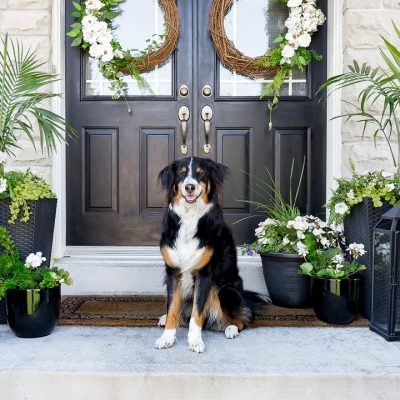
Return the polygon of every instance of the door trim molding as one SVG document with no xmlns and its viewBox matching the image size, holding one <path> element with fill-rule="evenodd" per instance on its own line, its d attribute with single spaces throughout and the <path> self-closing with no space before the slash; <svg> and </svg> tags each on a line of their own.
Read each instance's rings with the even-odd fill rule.
<svg viewBox="0 0 400 400">
<path fill-rule="evenodd" d="M 58 198 L 58 205 L 54 235 L 53 258 L 62 258 L 66 253 L 67 248 L 66 243 L 66 173 L 65 144 L 58 144 L 52 159 L 52 187 Z M 341 113 L 341 94 L 338 90 L 327 99 L 326 178 L 326 196 L 328 200 L 331 194 L 330 189 L 334 183 L 334 178 L 341 176 L 341 150 L 342 145 L 341 130 L 342 123 L 339 119 L 331 120 L 335 116 Z M 65 24 L 65 0 L 53 0 L 52 11 L 51 39 L 52 45 L 52 55 L 51 59 L 53 72 L 58 73 L 61 79 L 53 85 L 54 90 L 61 93 L 65 93 L 65 36 L 64 32 Z M 327 40 L 328 49 L 327 53 L 328 76 L 339 74 L 343 71 L 343 45 L 342 41 L 343 5 L 343 0 L 328 1 L 328 29 Z M 52 105 L 54 111 L 65 117 L 66 111 L 64 98 L 53 98 Z M 82 246 L 82 254 L 88 249 Z M 128 248 L 132 252 L 135 248 Z M 124 252 L 123 247 L 119 251 Z"/>
</svg>

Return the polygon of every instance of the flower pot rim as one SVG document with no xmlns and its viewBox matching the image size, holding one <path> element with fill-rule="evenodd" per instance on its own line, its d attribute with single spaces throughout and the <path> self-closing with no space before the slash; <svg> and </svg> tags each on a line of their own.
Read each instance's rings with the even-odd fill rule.
<svg viewBox="0 0 400 400">
<path fill-rule="evenodd" d="M 311 278 L 316 280 L 333 281 L 359 281 L 360 279 L 356 277 L 350 277 L 342 279 L 332 278 L 322 278 L 311 276 Z"/>
<path fill-rule="evenodd" d="M 303 257 L 299 255 L 294 253 L 280 252 L 259 252 L 258 254 L 261 256 L 270 256 L 278 258 L 285 258 L 296 259 L 304 261 L 304 259 Z"/>
<path fill-rule="evenodd" d="M 16 288 L 12 289 L 7 289 L 6 292 L 10 291 L 19 292 L 38 292 L 42 291 L 49 290 L 57 289 L 61 287 L 61 285 L 59 285 L 52 288 L 47 288 L 29 289 L 20 289 Z"/>
</svg>

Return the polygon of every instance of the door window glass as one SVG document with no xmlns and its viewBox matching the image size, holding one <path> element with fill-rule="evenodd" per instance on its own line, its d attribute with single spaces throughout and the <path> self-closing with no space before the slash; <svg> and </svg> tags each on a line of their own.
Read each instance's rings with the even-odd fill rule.
<svg viewBox="0 0 400 400">
<path fill-rule="evenodd" d="M 158 4 L 158 0 L 131 0 L 121 4 L 121 14 L 115 20 L 114 27 L 114 34 L 118 39 L 123 49 L 145 49 L 147 46 L 146 40 L 152 37 L 153 34 L 162 34 L 164 31 L 164 19 L 162 11 Z M 136 80 L 129 76 L 124 77 L 129 87 L 128 94 L 130 96 L 163 95 L 168 96 L 172 95 L 172 61 L 170 58 L 164 65 L 155 67 L 155 69 L 142 75 L 150 86 L 151 90 L 139 88 Z M 98 68 L 98 61 L 87 56 L 85 60 L 86 64 L 86 75 L 85 94 L 88 96 L 111 96 L 112 92 L 109 88 L 110 84 L 108 80 L 102 76 Z"/>
<path fill-rule="evenodd" d="M 236 48 L 248 56 L 253 57 L 260 56 L 276 46 L 273 41 L 278 35 L 286 29 L 284 23 L 288 16 L 288 8 L 279 1 L 251 0 L 233 0 L 232 6 L 225 18 L 225 31 L 229 39 L 235 44 Z M 270 81 L 261 79 L 253 80 L 223 67 L 223 65 L 219 64 L 219 96 L 259 96 L 262 90 L 263 84 Z M 282 87 L 282 95 L 297 96 L 303 96 L 307 94 L 306 79 L 305 71 L 301 72 L 296 71 L 293 75 Z"/>
</svg>

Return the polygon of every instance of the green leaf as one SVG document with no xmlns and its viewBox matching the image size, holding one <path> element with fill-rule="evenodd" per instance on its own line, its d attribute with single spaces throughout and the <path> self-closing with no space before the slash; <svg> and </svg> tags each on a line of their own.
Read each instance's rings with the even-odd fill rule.
<svg viewBox="0 0 400 400">
<path fill-rule="evenodd" d="M 82 8 L 80 4 L 74 1 L 72 1 L 72 3 L 76 10 L 81 11 Z"/>
<path fill-rule="evenodd" d="M 80 36 L 76 37 L 73 41 L 72 40 L 71 47 L 75 47 L 79 46 L 82 42 L 82 36 Z"/>
<path fill-rule="evenodd" d="M 67 34 L 66 35 L 70 37 L 75 37 L 77 36 L 82 32 L 78 29 L 72 29 L 71 31 L 67 32 Z"/>
<path fill-rule="evenodd" d="M 305 66 L 307 65 L 307 63 L 303 56 L 299 56 L 298 59 L 299 63 Z"/>
<path fill-rule="evenodd" d="M 280 43 L 284 41 L 285 39 L 283 35 L 279 35 L 281 36 L 276 37 L 273 42 L 274 43 Z"/>
<path fill-rule="evenodd" d="M 312 264 L 310 263 L 304 263 L 300 265 L 300 269 L 303 274 L 310 275 L 311 272 L 314 268 Z"/>
<path fill-rule="evenodd" d="M 70 15 L 74 17 L 79 18 L 82 16 L 81 12 L 77 11 L 73 11 Z"/>
<path fill-rule="evenodd" d="M 79 31 L 82 27 L 82 24 L 77 22 L 75 23 L 74 23 L 70 25 L 71 27 L 71 28 L 75 29 L 79 29 Z"/>
</svg>

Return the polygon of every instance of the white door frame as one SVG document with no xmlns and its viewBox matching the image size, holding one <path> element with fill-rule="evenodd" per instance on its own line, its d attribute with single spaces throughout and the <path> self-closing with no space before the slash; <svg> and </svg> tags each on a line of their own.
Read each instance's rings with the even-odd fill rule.
<svg viewBox="0 0 400 400">
<path fill-rule="evenodd" d="M 53 155 L 52 172 L 52 187 L 58 198 L 58 206 L 55 229 L 53 257 L 62 259 L 66 250 L 66 173 L 65 144 L 59 144 L 57 152 Z M 336 92 L 327 99 L 327 140 L 326 169 L 326 190 L 327 198 L 330 198 L 330 189 L 334 183 L 334 178 L 341 176 L 341 150 L 342 146 L 341 135 L 341 123 L 340 119 L 332 120 L 334 116 L 340 114 L 340 92 Z M 327 59 L 329 77 L 343 72 L 343 47 L 342 42 L 343 0 L 328 1 L 328 54 Z M 60 75 L 61 80 L 54 84 L 54 92 L 65 93 L 65 70 L 65 0 L 53 0 L 52 11 L 52 57 L 53 71 Z M 63 98 L 54 98 L 52 104 L 53 110 L 65 117 L 65 102 Z"/>
</svg>

